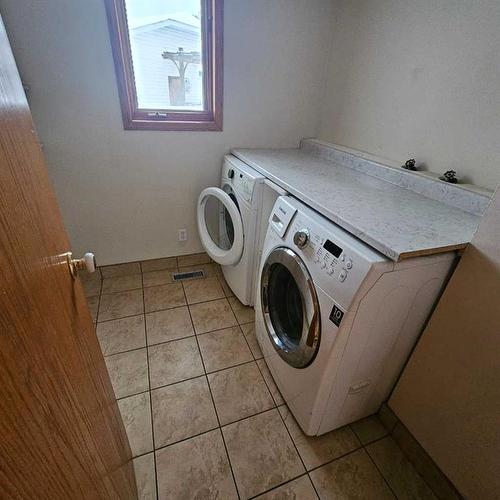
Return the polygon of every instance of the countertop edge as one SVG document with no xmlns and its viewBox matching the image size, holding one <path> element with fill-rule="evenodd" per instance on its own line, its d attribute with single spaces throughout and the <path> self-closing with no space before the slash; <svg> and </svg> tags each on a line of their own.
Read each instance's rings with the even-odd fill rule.
<svg viewBox="0 0 500 500">
<path fill-rule="evenodd" d="M 467 241 L 441 247 L 424 248 L 413 251 L 398 251 L 389 247 L 384 243 L 374 238 L 360 230 L 347 221 L 305 195 L 296 188 L 270 172 L 261 165 L 250 159 L 245 156 L 243 148 L 237 148 L 230 150 L 232 154 L 281 187 L 329 220 L 350 232 L 359 239 L 390 259 L 395 262 L 411 258 L 465 249 L 471 241 Z"/>
</svg>

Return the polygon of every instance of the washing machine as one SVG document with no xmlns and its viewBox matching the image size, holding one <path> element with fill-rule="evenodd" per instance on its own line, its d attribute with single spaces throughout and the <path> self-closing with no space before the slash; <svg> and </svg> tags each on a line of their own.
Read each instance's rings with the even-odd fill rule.
<svg viewBox="0 0 500 500">
<path fill-rule="evenodd" d="M 405 260 L 398 263 L 391 261 L 352 235 L 292 197 L 279 197 L 271 213 L 258 275 L 256 309 L 256 334 L 267 364 L 287 404 L 306 435 L 320 435 L 374 413 L 388 397 L 452 271 L 456 257 L 454 252 Z"/>
<path fill-rule="evenodd" d="M 256 276 L 266 231 L 269 214 L 278 196 L 285 194 L 283 190 L 252 168 L 232 155 L 225 155 L 222 169 L 220 187 L 209 187 L 202 191 L 199 197 L 197 207 L 197 220 L 199 235 L 203 246 L 210 257 L 220 265 L 227 283 L 239 300 L 246 305 L 254 306 Z"/>
</svg>

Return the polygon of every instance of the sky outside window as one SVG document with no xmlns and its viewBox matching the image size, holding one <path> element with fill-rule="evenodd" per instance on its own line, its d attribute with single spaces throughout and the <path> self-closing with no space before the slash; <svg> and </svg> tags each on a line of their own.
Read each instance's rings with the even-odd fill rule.
<svg viewBox="0 0 500 500">
<path fill-rule="evenodd" d="M 200 18 L 201 4 L 199 0 L 126 0 L 127 16 L 138 105 L 139 109 L 171 110 L 176 111 L 203 110 L 203 75 Z"/>
</svg>

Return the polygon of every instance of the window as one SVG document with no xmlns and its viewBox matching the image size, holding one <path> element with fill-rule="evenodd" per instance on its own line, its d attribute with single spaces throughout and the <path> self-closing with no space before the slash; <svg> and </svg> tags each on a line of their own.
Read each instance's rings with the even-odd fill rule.
<svg viewBox="0 0 500 500">
<path fill-rule="evenodd" d="M 190 130 L 213 131 L 222 130 L 222 0 L 106 0 L 106 6 L 124 125 L 124 129 L 167 130 Z"/>
</svg>

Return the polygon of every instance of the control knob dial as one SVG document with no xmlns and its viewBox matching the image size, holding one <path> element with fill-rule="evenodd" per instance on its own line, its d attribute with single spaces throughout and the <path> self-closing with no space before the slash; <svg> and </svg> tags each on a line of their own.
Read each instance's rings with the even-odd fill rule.
<svg viewBox="0 0 500 500">
<path fill-rule="evenodd" d="M 294 243 L 300 248 L 302 248 L 306 247 L 309 242 L 310 238 L 309 230 L 307 229 L 302 229 L 298 231 L 294 235 L 293 239 Z"/>
</svg>

